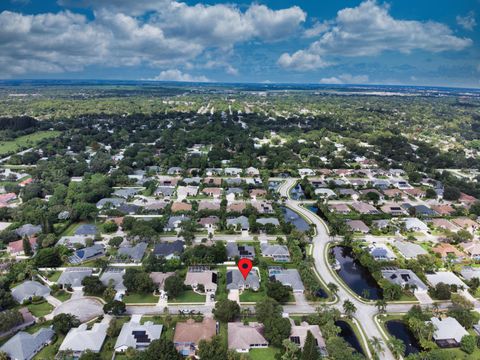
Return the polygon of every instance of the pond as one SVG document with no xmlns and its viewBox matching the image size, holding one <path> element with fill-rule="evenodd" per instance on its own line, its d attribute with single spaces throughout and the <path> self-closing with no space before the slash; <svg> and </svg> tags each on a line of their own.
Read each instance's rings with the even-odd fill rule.
<svg viewBox="0 0 480 360">
<path fill-rule="evenodd" d="M 307 221 L 302 217 L 294 211 L 289 208 L 285 207 L 282 207 L 282 211 L 284 215 L 284 220 L 289 223 L 295 226 L 296 229 L 300 231 L 305 231 L 309 230 L 309 225 Z"/>
<path fill-rule="evenodd" d="M 300 184 L 297 184 L 295 187 L 290 190 L 290 197 L 294 200 L 299 200 L 303 198 L 304 200 L 305 196 L 305 195 L 302 188 Z"/>
<path fill-rule="evenodd" d="M 418 353 L 420 350 L 420 346 L 417 340 L 406 324 L 402 321 L 398 320 L 391 320 L 384 323 L 389 333 L 399 339 L 402 340 L 406 347 L 405 352 L 406 357 L 411 354 Z"/>
<path fill-rule="evenodd" d="M 347 285 L 359 296 L 372 300 L 382 299 L 382 289 L 381 289 L 367 268 L 361 265 L 360 262 L 353 257 L 352 248 L 341 246 L 334 246 L 332 251 L 339 265 L 339 269 L 336 270 L 338 274 Z"/>
<path fill-rule="evenodd" d="M 363 349 L 355 333 L 351 327 L 347 322 L 342 320 L 335 321 L 335 325 L 339 327 L 341 330 L 338 336 L 342 337 L 350 346 L 358 352 L 362 354 L 364 354 Z"/>
<path fill-rule="evenodd" d="M 319 288 L 314 294 L 316 297 L 324 299 L 328 299 L 329 297 L 328 293 L 322 288 Z"/>
</svg>

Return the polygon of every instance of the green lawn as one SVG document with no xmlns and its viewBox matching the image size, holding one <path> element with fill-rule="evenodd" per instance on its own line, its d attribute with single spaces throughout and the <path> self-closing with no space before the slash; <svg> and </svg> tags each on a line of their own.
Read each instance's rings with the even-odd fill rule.
<svg viewBox="0 0 480 360">
<path fill-rule="evenodd" d="M 32 314 L 36 317 L 40 317 L 45 316 L 53 311 L 53 306 L 46 301 L 43 302 L 38 304 L 31 304 L 27 306 L 27 307 Z"/>
<path fill-rule="evenodd" d="M 192 290 L 186 290 L 188 291 L 183 291 L 177 298 L 171 299 L 169 297 L 169 303 L 204 303 L 206 299 L 206 295 L 201 295 L 196 293 Z"/>
<path fill-rule="evenodd" d="M 112 359 L 114 347 L 117 340 L 117 337 L 111 337 L 107 336 L 101 350 L 100 355 L 102 360 L 110 360 Z M 122 325 L 130 320 L 130 317 L 117 317 L 116 319 L 118 323 L 119 323 L 121 327 Z"/>
<path fill-rule="evenodd" d="M 279 351 L 280 350 L 270 347 L 269 348 L 261 349 L 251 349 L 249 352 L 249 356 L 251 360 L 275 360 L 275 356 Z"/>
<path fill-rule="evenodd" d="M 261 300 L 265 298 L 266 296 L 264 291 L 257 291 L 257 292 L 250 290 L 244 290 L 240 295 L 240 301 L 243 302 L 256 302 Z"/>
<path fill-rule="evenodd" d="M 154 295 L 150 293 L 144 294 L 133 293 L 124 297 L 123 300 L 126 303 L 157 303 L 159 298 L 158 296 L 154 296 Z"/>
<path fill-rule="evenodd" d="M 54 271 L 51 275 L 49 274 L 45 274 L 45 275 L 48 279 L 48 280 L 53 282 L 57 282 L 62 273 L 61 271 Z"/>
<path fill-rule="evenodd" d="M 36 360 L 49 360 L 54 359 L 57 352 L 64 339 L 63 335 L 56 337 L 56 341 L 45 347 L 37 354 L 35 355 L 33 359 Z"/>
<path fill-rule="evenodd" d="M 13 140 L 9 141 L 0 141 L 0 156 L 3 156 L 20 151 L 23 149 L 34 146 L 43 139 L 57 137 L 61 133 L 57 131 L 40 131 L 35 133 L 19 137 Z"/>
<path fill-rule="evenodd" d="M 59 290 L 51 295 L 55 296 L 54 297 L 63 302 L 64 302 L 70 299 L 72 295 L 72 294 L 69 293 L 63 290 Z"/>
</svg>

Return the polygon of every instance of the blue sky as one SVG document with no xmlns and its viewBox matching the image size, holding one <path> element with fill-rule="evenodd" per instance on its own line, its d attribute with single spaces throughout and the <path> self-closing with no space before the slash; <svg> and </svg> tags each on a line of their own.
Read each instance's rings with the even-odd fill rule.
<svg viewBox="0 0 480 360">
<path fill-rule="evenodd" d="M 144 79 L 190 81 L 329 83 L 338 84 L 394 84 L 480 87 L 480 33 L 479 28 L 480 0 L 439 0 L 435 1 L 393 0 L 387 2 L 371 0 L 299 1 L 278 0 L 249 2 L 149 0 L 2 0 L 0 4 L 0 79 Z"/>
</svg>

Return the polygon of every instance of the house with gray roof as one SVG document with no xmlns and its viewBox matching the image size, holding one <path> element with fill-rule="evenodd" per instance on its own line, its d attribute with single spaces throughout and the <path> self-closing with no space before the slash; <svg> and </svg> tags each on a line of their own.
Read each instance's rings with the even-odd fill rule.
<svg viewBox="0 0 480 360">
<path fill-rule="evenodd" d="M 236 196 L 241 196 L 243 193 L 243 189 L 235 187 L 230 187 L 232 188 L 228 188 L 225 193 L 226 195 L 233 194 Z"/>
<path fill-rule="evenodd" d="M 113 195 L 126 199 L 134 196 L 140 192 L 142 190 L 139 188 L 118 188 L 120 189 L 116 189 L 113 193 Z"/>
<path fill-rule="evenodd" d="M 433 335 L 433 339 L 439 347 L 443 348 L 458 347 L 460 344 L 462 337 L 469 334 L 466 330 L 456 319 L 452 317 L 442 318 L 432 317 L 430 321 L 435 327 L 435 331 Z"/>
<path fill-rule="evenodd" d="M 257 271 L 254 267 L 250 272 L 245 280 L 243 276 L 238 269 L 227 269 L 226 280 L 227 290 L 243 290 L 250 289 L 254 291 L 258 291 L 260 287 L 260 279 L 258 275 Z"/>
<path fill-rule="evenodd" d="M 181 227 L 181 223 L 185 221 L 189 221 L 190 219 L 190 217 L 183 215 L 179 215 L 181 216 L 172 216 L 169 218 L 167 223 L 164 228 L 164 231 L 170 231 L 179 230 Z"/>
<path fill-rule="evenodd" d="M 289 262 L 290 260 L 290 255 L 287 246 L 285 245 L 274 244 L 262 243 L 261 246 L 261 251 L 263 256 L 272 258 L 274 261 L 279 262 Z"/>
<path fill-rule="evenodd" d="M 232 242 L 228 242 L 226 246 L 227 256 L 229 260 L 233 260 L 238 257 L 241 258 L 246 258 L 252 260 L 255 258 L 255 250 L 254 246 L 250 245 L 243 245 Z"/>
<path fill-rule="evenodd" d="M 88 330 L 88 324 L 85 323 L 76 328 L 73 328 L 68 332 L 60 346 L 59 351 L 65 351 L 69 350 L 73 352 L 73 357 L 80 357 L 85 351 L 89 350 L 95 353 L 99 353 L 106 337 L 109 324 L 111 317 L 106 315 L 101 322 L 93 324 L 92 328 Z"/>
<path fill-rule="evenodd" d="M 155 195 L 159 196 L 172 197 L 175 192 L 175 186 L 158 186 L 156 190 L 155 191 Z"/>
<path fill-rule="evenodd" d="M 101 257 L 105 255 L 105 250 L 103 245 L 99 244 L 95 244 L 91 246 L 81 249 L 75 251 L 73 255 L 68 258 L 68 261 L 72 264 L 79 264 L 83 262 L 95 259 Z"/>
<path fill-rule="evenodd" d="M 249 221 L 247 217 L 243 216 L 240 216 L 236 218 L 227 219 L 227 227 L 232 226 L 236 229 L 240 231 L 248 231 L 249 229 Z"/>
<path fill-rule="evenodd" d="M 201 178 L 197 176 L 198 177 L 188 177 L 183 179 L 183 182 L 188 185 L 198 185 L 200 184 L 202 179 Z"/>
<path fill-rule="evenodd" d="M 178 175 L 182 173 L 183 169 L 180 167 L 171 167 L 167 170 L 167 174 L 170 175 Z"/>
<path fill-rule="evenodd" d="M 141 324 L 131 321 L 124 324 L 123 325 L 114 347 L 115 352 L 125 352 L 128 348 L 132 348 L 136 350 L 142 350 L 147 349 L 151 342 L 160 338 L 162 332 L 163 326 L 155 324 L 150 321 Z"/>
<path fill-rule="evenodd" d="M 276 280 L 280 282 L 284 285 L 292 288 L 293 292 L 298 293 L 303 293 L 305 289 L 298 270 L 294 269 L 284 269 L 280 267 L 274 266 L 274 267 L 268 267 L 269 277 L 272 280 Z"/>
<path fill-rule="evenodd" d="M 104 271 L 100 277 L 100 281 L 106 286 L 113 286 L 116 292 L 115 300 L 121 300 L 126 291 L 126 288 L 123 282 L 123 277 L 125 273 L 125 269 L 114 267 L 116 268 L 109 268 Z"/>
<path fill-rule="evenodd" d="M 153 251 L 153 254 L 158 257 L 163 257 L 167 259 L 177 258 L 183 253 L 184 249 L 184 241 L 178 240 L 177 240 L 173 242 L 168 242 L 160 243 L 156 244 Z"/>
<path fill-rule="evenodd" d="M 242 169 L 240 168 L 229 167 L 224 169 L 224 174 L 227 176 L 237 176 L 241 175 L 242 171 Z"/>
<path fill-rule="evenodd" d="M 71 236 L 63 236 L 59 239 L 55 245 L 56 246 L 62 245 L 65 246 L 69 248 L 75 248 L 75 245 L 80 245 L 84 247 L 86 246 L 86 241 L 88 237 L 83 235 L 75 235 Z"/>
<path fill-rule="evenodd" d="M 34 296 L 45 297 L 49 295 L 51 291 L 49 287 L 42 284 L 36 281 L 24 281 L 24 282 L 15 287 L 11 290 L 13 298 L 19 303 L 22 304 L 26 300 L 31 300 Z"/>
<path fill-rule="evenodd" d="M 393 244 L 398 250 L 405 259 L 415 259 L 419 256 L 422 255 L 426 255 L 429 253 L 419 245 L 414 243 L 403 241 L 396 240 Z"/>
<path fill-rule="evenodd" d="M 393 284 L 399 285 L 404 288 L 414 289 L 414 292 L 421 292 L 426 293 L 428 290 L 428 286 L 424 283 L 420 279 L 414 272 L 408 269 L 387 268 L 381 270 L 382 276 L 388 281 Z"/>
<path fill-rule="evenodd" d="M 50 327 L 46 327 L 40 329 L 33 334 L 21 331 L 7 341 L 0 349 L 0 351 L 5 353 L 13 360 L 31 360 L 42 348 L 50 343 L 55 334 L 55 332 Z"/>
<path fill-rule="evenodd" d="M 147 248 L 148 244 L 144 242 L 140 242 L 133 246 L 121 246 L 118 250 L 118 256 L 116 257 L 123 258 L 127 257 L 126 258 L 134 262 L 140 262 L 142 259 Z"/>
<path fill-rule="evenodd" d="M 373 244 L 367 248 L 371 256 L 377 261 L 390 261 L 395 259 L 396 257 L 393 251 L 388 248 L 386 244 Z"/>
<path fill-rule="evenodd" d="M 291 327 L 290 340 L 294 343 L 301 349 L 305 348 L 304 347 L 308 332 L 311 332 L 316 341 L 316 344 L 322 356 L 327 356 L 326 344 L 320 329 L 318 325 L 311 325 L 306 322 L 302 322 L 300 325 L 296 325 L 293 323 Z"/>
<path fill-rule="evenodd" d="M 242 353 L 249 352 L 250 349 L 255 348 L 268 348 L 268 341 L 263 337 L 264 329 L 264 325 L 257 323 L 253 323 L 245 324 L 242 322 L 228 322 L 228 348 L 237 352 Z"/>
<path fill-rule="evenodd" d="M 96 204 L 97 209 L 110 208 L 117 208 L 121 205 L 126 202 L 126 199 L 122 198 L 106 198 L 99 200 Z"/>
<path fill-rule="evenodd" d="M 464 266 L 461 270 L 460 274 L 461 274 L 464 279 L 469 281 L 470 280 L 474 278 L 479 278 L 480 280 L 480 268 L 467 266 Z"/>
<path fill-rule="evenodd" d="M 34 235 L 38 234 L 42 232 L 42 227 L 39 225 L 25 224 L 15 230 L 16 234 L 21 237 L 30 237 Z"/>
<path fill-rule="evenodd" d="M 80 224 L 82 225 L 78 226 L 74 233 L 75 235 L 88 236 L 94 237 L 97 234 L 98 230 L 95 224 Z"/>
<path fill-rule="evenodd" d="M 83 288 L 82 282 L 85 277 L 92 276 L 93 270 L 90 268 L 77 268 L 71 267 L 73 268 L 66 268 L 62 273 L 57 281 L 57 285 L 58 284 L 65 287 L 70 286 L 75 289 L 76 288 Z"/>
</svg>

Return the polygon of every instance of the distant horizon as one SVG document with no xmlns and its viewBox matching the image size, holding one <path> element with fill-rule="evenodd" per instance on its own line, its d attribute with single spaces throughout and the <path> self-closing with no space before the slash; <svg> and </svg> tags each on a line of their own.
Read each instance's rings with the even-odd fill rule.
<svg viewBox="0 0 480 360">
<path fill-rule="evenodd" d="M 219 81 L 190 81 L 168 80 L 134 79 L 103 79 L 87 78 L 83 79 L 75 78 L 35 78 L 31 79 L 27 78 L 19 78 L 17 79 L 0 79 L 0 85 L 18 82 L 63 82 L 68 83 L 95 82 L 110 83 L 108 82 L 131 83 L 144 83 L 167 84 L 192 85 L 200 86 L 205 85 L 232 85 L 230 86 L 240 85 L 275 86 L 306 86 L 323 88 L 324 87 L 336 87 L 340 88 L 359 87 L 385 87 L 408 88 L 420 88 L 443 89 L 474 90 L 480 92 L 480 87 L 465 87 L 457 86 L 435 85 L 405 84 L 373 84 L 368 83 L 364 84 L 358 83 L 347 84 L 323 83 L 293 82 L 259 82 L 239 81 L 235 82 Z"/>
</svg>

